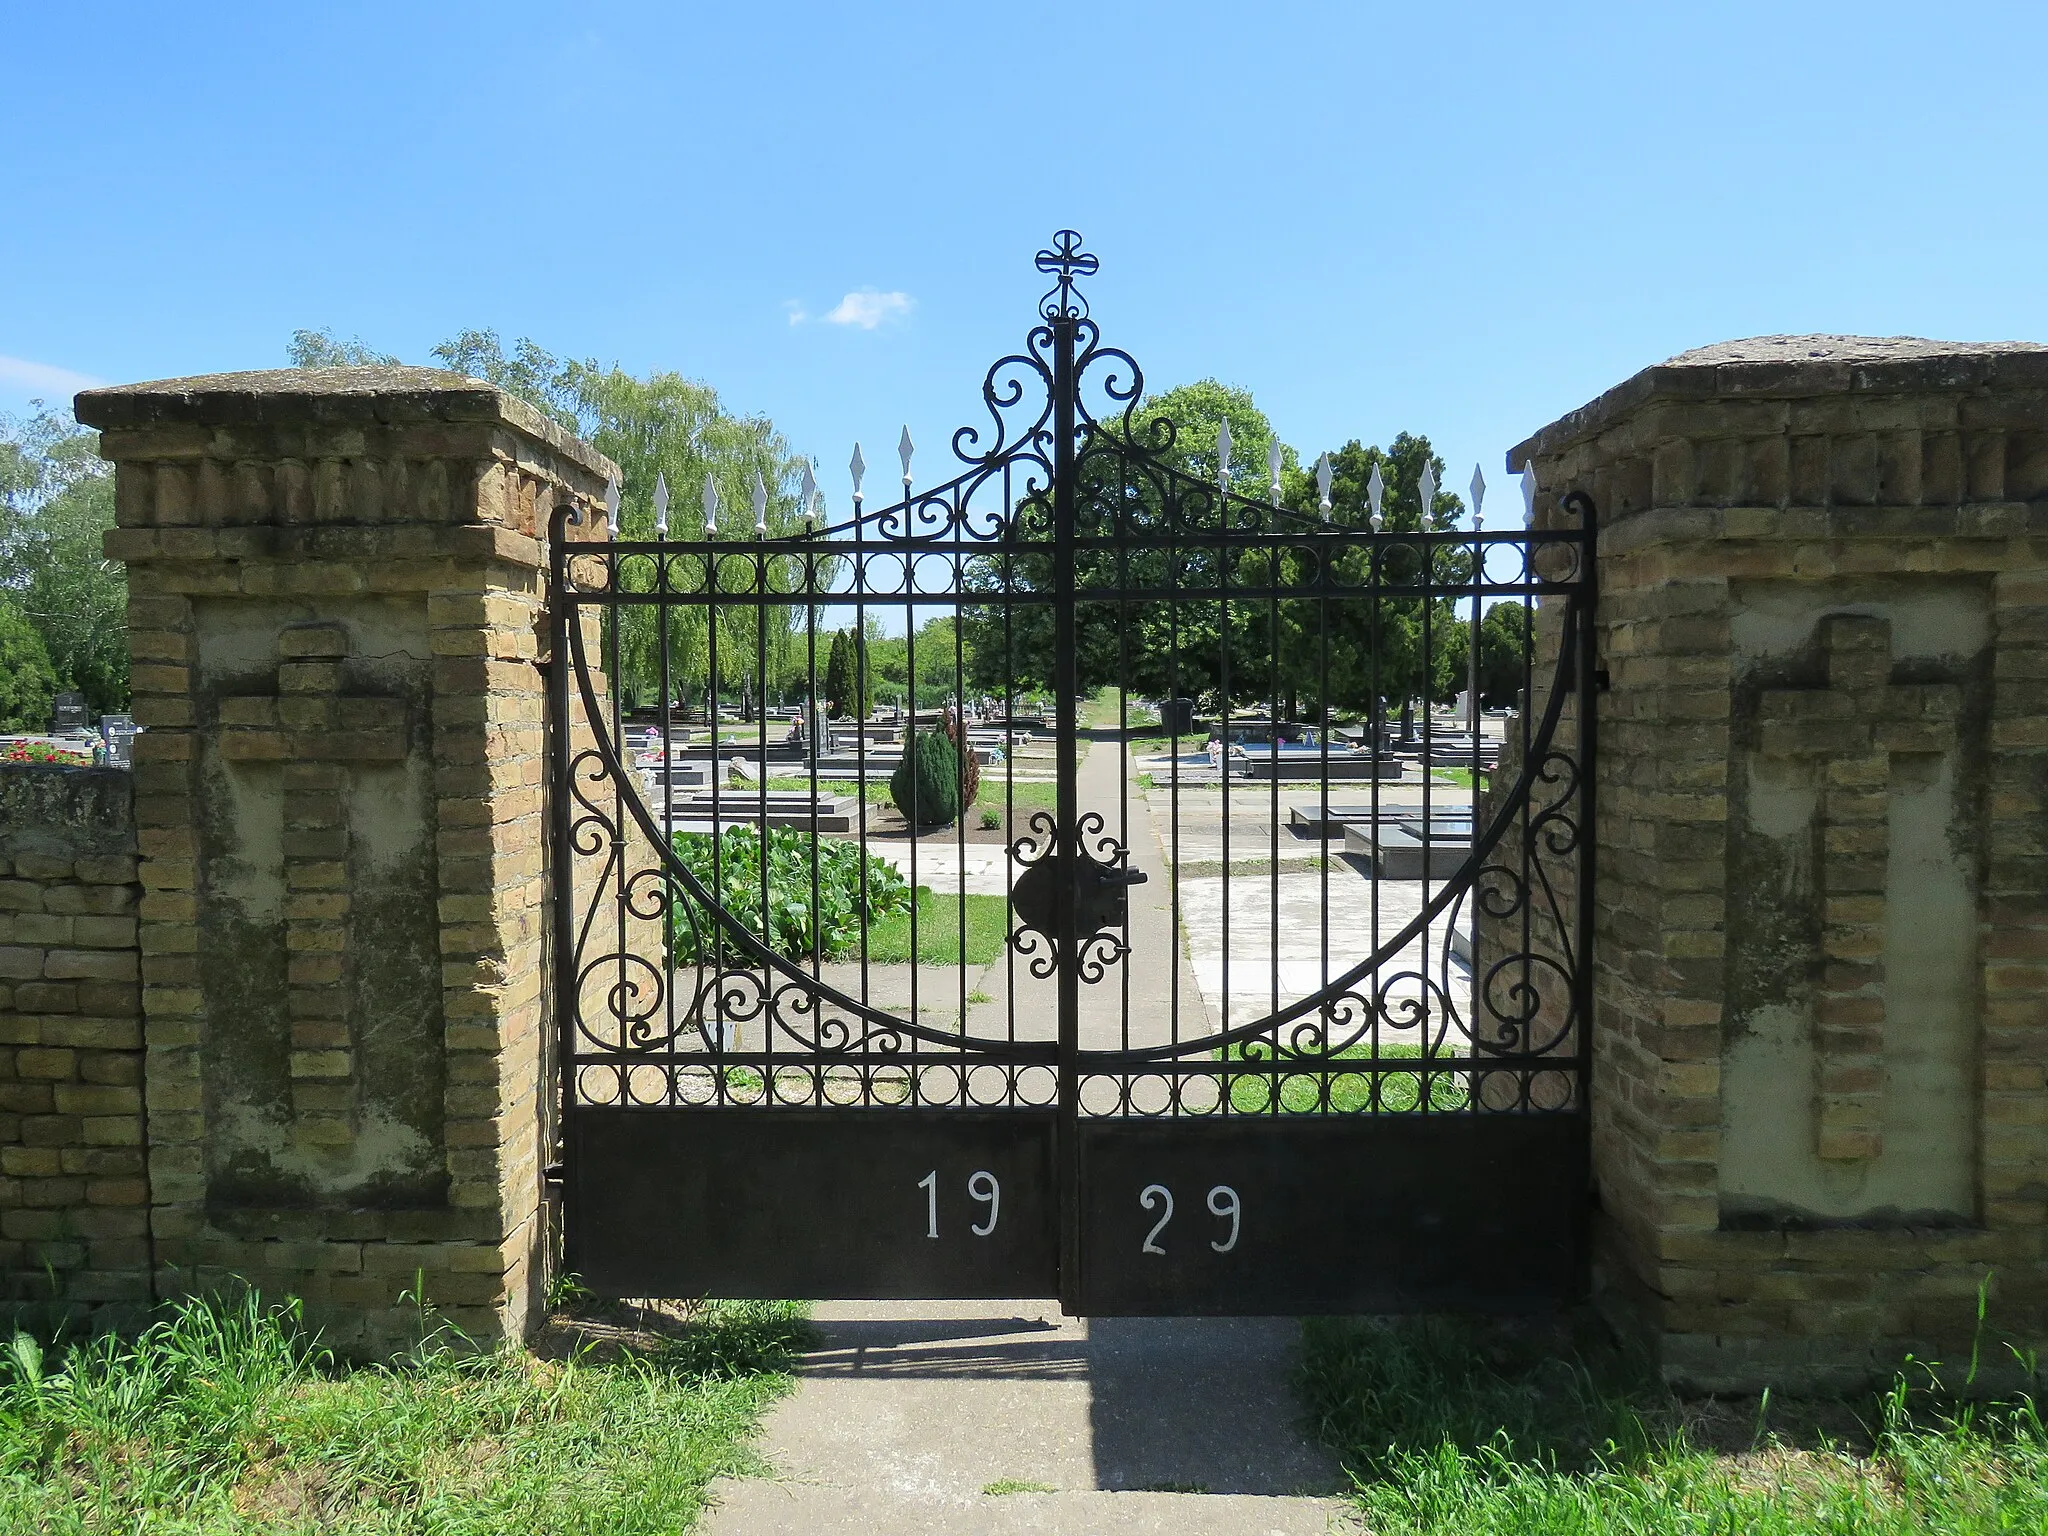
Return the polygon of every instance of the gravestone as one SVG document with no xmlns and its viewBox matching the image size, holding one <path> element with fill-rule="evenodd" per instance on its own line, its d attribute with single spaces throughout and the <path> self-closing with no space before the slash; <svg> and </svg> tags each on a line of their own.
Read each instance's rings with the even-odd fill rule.
<svg viewBox="0 0 2048 1536">
<path fill-rule="evenodd" d="M 87 710 L 84 695 L 76 692 L 65 692 L 54 696 L 51 732 L 56 735 L 73 734 L 85 731 L 87 727 Z"/>
</svg>

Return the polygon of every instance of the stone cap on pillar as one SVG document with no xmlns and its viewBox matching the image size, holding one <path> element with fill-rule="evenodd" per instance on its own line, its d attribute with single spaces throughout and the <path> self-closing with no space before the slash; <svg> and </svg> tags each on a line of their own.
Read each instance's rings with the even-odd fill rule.
<svg viewBox="0 0 2048 1536">
<path fill-rule="evenodd" d="M 1506 454 L 1511 474 L 1534 462 L 1542 487 L 1538 523 L 1567 486 L 1592 489 L 1604 522 L 1657 506 L 1903 506 L 2034 499 L 2048 490 L 2048 345 L 2030 342 L 1951 342 L 1904 336 L 1776 335 L 1729 341 L 1690 350 L 1642 371 L 1535 433 Z"/>
<path fill-rule="evenodd" d="M 1995 386 L 2048 389 L 2048 344 L 2028 342 L 1952 342 L 1913 337 L 1876 337 L 1819 334 L 1763 336 L 1733 340 L 1692 349 L 1643 370 L 1545 427 L 1508 452 L 1508 467 L 1518 473 L 1531 455 L 1549 456 L 1601 431 L 1636 408 L 1656 400 L 1787 399 L 1858 392 L 1875 394 L 1965 390 Z"/>
<path fill-rule="evenodd" d="M 116 511 L 119 528 L 108 535 L 107 555 L 127 561 L 206 559 L 225 551 L 197 544 L 183 532 L 163 537 L 142 530 L 220 527 L 295 529 L 491 525 L 532 541 L 546 537 L 548 512 L 565 493 L 593 513 L 618 469 L 613 461 L 534 406 L 487 382 L 449 371 L 394 365 L 312 369 L 291 368 L 179 378 L 84 391 L 75 398 L 76 418 L 101 430 L 99 453 L 120 466 Z M 260 547 L 241 537 L 236 555 L 295 560 L 344 552 L 331 536 L 325 544 Z M 347 551 L 371 558 L 410 558 L 406 549 L 388 541 Z M 524 564 L 539 560 L 538 545 L 515 553 Z M 579 535 L 593 537 L 596 524 L 586 516 Z"/>
<path fill-rule="evenodd" d="M 452 371 L 399 364 L 349 367 L 258 370 L 167 379 L 83 391 L 74 398 L 74 414 L 81 423 L 112 433 L 178 426 L 239 427 L 316 424 L 338 427 L 402 426 L 441 423 L 481 423 L 507 425 L 539 441 L 602 478 L 617 471 L 611 460 L 526 402 L 489 383 Z"/>
</svg>

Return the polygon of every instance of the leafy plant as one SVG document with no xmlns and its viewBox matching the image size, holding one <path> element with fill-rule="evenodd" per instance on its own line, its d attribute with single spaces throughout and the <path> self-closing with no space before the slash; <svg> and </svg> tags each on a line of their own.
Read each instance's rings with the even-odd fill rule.
<svg viewBox="0 0 2048 1536">
<path fill-rule="evenodd" d="M 961 809 L 961 773 L 959 756 L 950 739 L 940 731 L 916 732 L 890 782 L 892 799 L 905 820 L 919 826 L 943 826 L 955 820 Z"/>
<path fill-rule="evenodd" d="M 739 828 L 719 834 L 675 833 L 672 845 L 687 869 L 716 896 L 725 913 L 783 957 L 835 957 L 855 947 L 861 927 L 909 908 L 912 893 L 893 864 L 863 852 L 856 843 L 825 838 L 815 840 L 797 828 L 769 828 L 765 846 L 757 829 Z M 693 964 L 710 956 L 717 941 L 717 917 L 681 898 L 669 920 L 671 964 Z"/>
<path fill-rule="evenodd" d="M 946 738 L 953 746 L 958 759 L 960 776 L 960 807 L 962 811 L 974 804 L 978 798 L 981 782 L 980 764 L 966 737 L 964 719 L 958 710 L 950 707 L 945 711 L 941 729 Z"/>
</svg>

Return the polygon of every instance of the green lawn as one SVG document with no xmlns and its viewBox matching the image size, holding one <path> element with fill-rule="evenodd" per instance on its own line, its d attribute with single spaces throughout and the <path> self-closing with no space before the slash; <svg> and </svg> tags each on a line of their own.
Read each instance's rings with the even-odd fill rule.
<svg viewBox="0 0 2048 1536">
<path fill-rule="evenodd" d="M 1008 936 L 1008 901 L 1002 896 L 969 894 L 964 897 L 935 893 L 925 886 L 918 889 L 918 961 L 923 964 L 948 965 L 963 963 L 960 940 L 961 900 L 965 901 L 966 942 L 964 964 L 985 966 L 999 956 Z M 870 924 L 868 931 L 868 957 L 871 964 L 906 964 L 911 960 L 910 913 L 904 912 Z"/>
<path fill-rule="evenodd" d="M 395 1364 L 339 1365 L 300 1334 L 291 1317 L 249 1302 L 177 1306 L 133 1342 L 104 1337 L 60 1351 L 18 1334 L 0 1361 L 0 1531 L 31 1533 L 338 1533 L 359 1536 L 665 1536 L 693 1525 L 714 1476 L 760 1469 L 748 1442 L 765 1407 L 793 1384 L 790 1369 L 808 1328 L 795 1304 L 711 1302 L 664 1334 L 635 1334 L 629 1346 L 547 1360 L 514 1346 L 478 1354 L 432 1336 Z"/>
<path fill-rule="evenodd" d="M 1310 1421 L 1342 1462 L 1363 1524 L 1378 1536 L 1951 1536 L 2048 1531 L 2048 1437 L 2031 1401 L 1963 1405 L 1923 1390 L 1924 1376 L 1904 1377 L 1890 1394 L 1848 1401 L 1679 1401 L 1643 1363 L 1620 1354 L 1591 1322 L 1576 1330 L 1555 1320 L 1315 1319 L 1305 1325 L 1300 1387 Z M 1984 1359 L 2004 1354 L 1986 1341 Z"/>
<path fill-rule="evenodd" d="M 1377 1080 L 1379 1109 L 1385 1112 L 1412 1112 L 1422 1105 L 1423 1072 L 1339 1072 L 1328 1077 L 1329 1110 L 1322 1110 L 1323 1074 L 1310 1072 L 1289 1076 L 1283 1070 L 1278 1082 L 1280 1114 L 1355 1113 L 1370 1109 Z M 1242 1076 L 1230 1080 L 1232 1110 L 1242 1114 L 1273 1113 L 1275 1078 Z M 1471 1101 L 1467 1073 L 1443 1070 L 1429 1075 L 1429 1108 L 1439 1111 L 1465 1110 Z M 1256 1042 L 1247 1042 L 1230 1050 L 1234 1058 L 1250 1061 L 1271 1059 L 1272 1047 Z M 1379 1046 L 1378 1059 L 1419 1059 L 1421 1053 L 1415 1045 L 1392 1043 Z M 1373 1053 L 1362 1047 L 1339 1052 L 1339 1059 L 1369 1059 Z"/>
</svg>

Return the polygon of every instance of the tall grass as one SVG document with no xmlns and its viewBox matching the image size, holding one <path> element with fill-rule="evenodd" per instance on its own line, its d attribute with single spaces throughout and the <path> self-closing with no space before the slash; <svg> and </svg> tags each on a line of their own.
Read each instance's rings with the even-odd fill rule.
<svg viewBox="0 0 2048 1536">
<path fill-rule="evenodd" d="M 82 1533 L 342 1532 L 467 1536 L 677 1532 L 694 1521 L 711 1478 L 752 1464 L 745 1442 L 765 1405 L 783 1390 L 804 1325 L 797 1310 L 775 1303 L 714 1304 L 673 1337 L 599 1357 L 587 1350 L 552 1362 L 513 1347 L 481 1352 L 430 1328 L 409 1356 L 386 1365 L 346 1368 L 306 1333 L 295 1307 L 268 1308 L 252 1295 L 236 1301 L 180 1303 L 132 1342 L 107 1337 L 52 1350 L 19 1333 L 0 1357 L 0 1532 Z"/>
<path fill-rule="evenodd" d="M 1990 1405 L 1953 1401 L 1903 1376 L 1889 1395 L 1860 1403 L 1705 1405 L 1676 1401 L 1639 1364 L 1544 1330 L 1444 1322 L 1320 1319 L 1307 1325 L 1302 1384 L 1316 1427 L 1341 1458 L 1368 1528 L 1379 1534 L 1546 1536 L 1888 1536 L 2048 1532 L 2048 1438 L 2031 1398 Z"/>
</svg>

